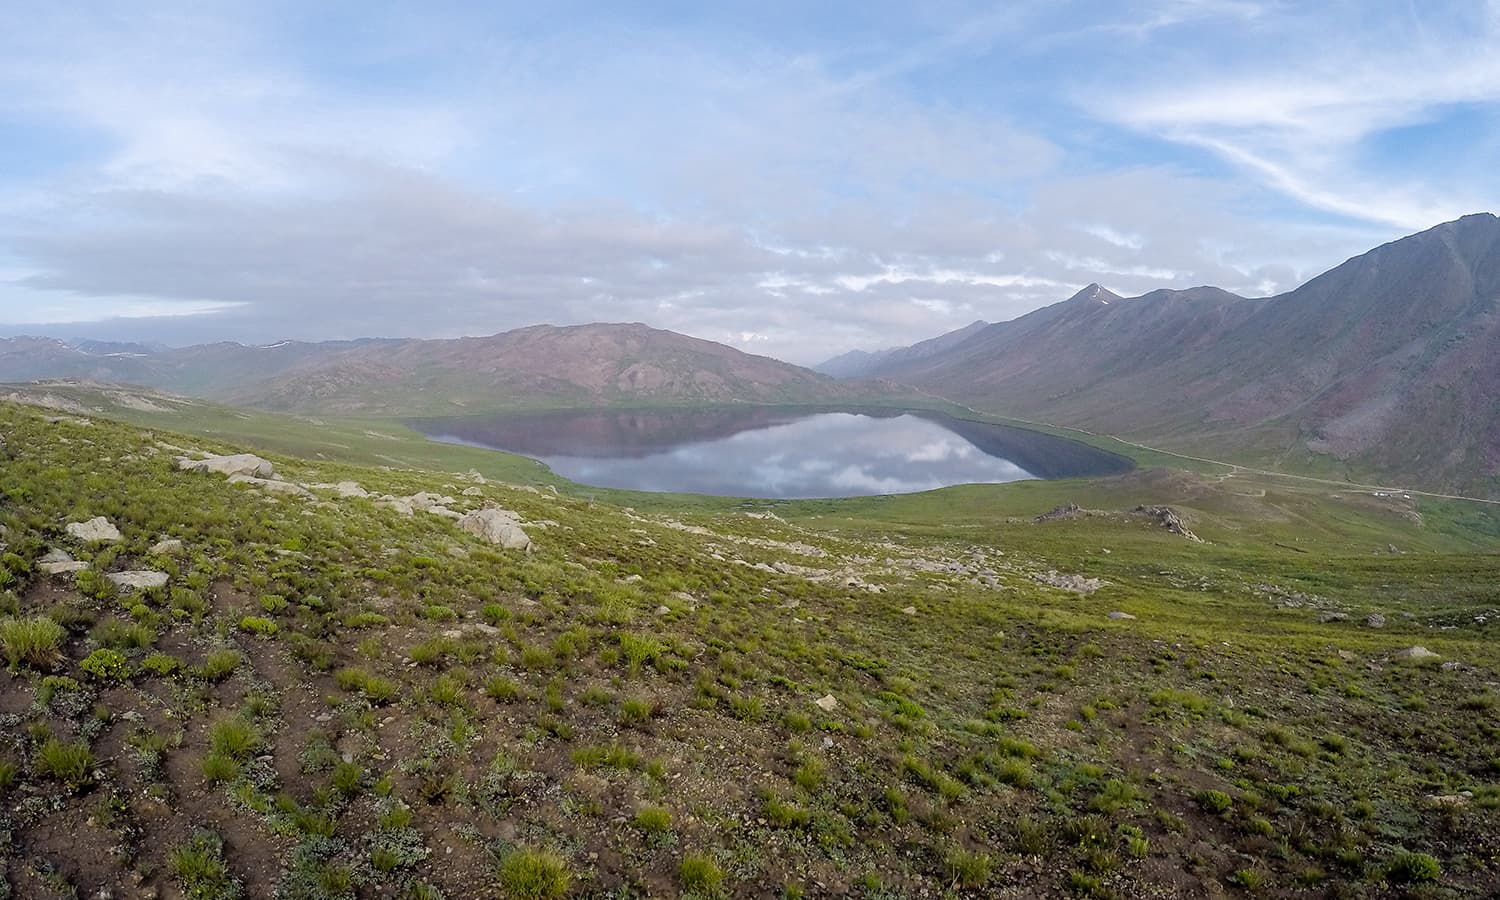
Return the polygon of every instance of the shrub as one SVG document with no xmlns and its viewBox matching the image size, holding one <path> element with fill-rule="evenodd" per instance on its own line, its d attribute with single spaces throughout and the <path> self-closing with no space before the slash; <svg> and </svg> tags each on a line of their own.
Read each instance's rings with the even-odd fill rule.
<svg viewBox="0 0 1500 900">
<path fill-rule="evenodd" d="M 94 651 L 80 663 L 80 667 L 88 674 L 102 681 L 113 682 L 121 682 L 127 680 L 131 673 L 128 660 L 119 650 L 101 648 Z"/>
<path fill-rule="evenodd" d="M 199 670 L 199 674 L 204 678 L 211 681 L 219 681 L 227 677 L 237 669 L 243 659 L 238 651 L 231 649 L 222 649 L 211 652 L 206 658 Z"/>
<path fill-rule="evenodd" d="M 1387 866 L 1386 873 L 1390 880 L 1400 883 L 1415 883 L 1435 881 L 1441 876 L 1441 864 L 1434 856 L 1425 853 L 1401 852 L 1395 855 Z"/>
<path fill-rule="evenodd" d="M 555 852 L 538 849 L 517 849 L 506 855 L 500 866 L 500 884 L 504 894 L 517 900 L 557 900 L 565 895 L 571 880 L 571 875 L 562 857 Z"/>
<path fill-rule="evenodd" d="M 944 868 L 948 878 L 965 888 L 976 888 L 982 886 L 990 877 L 992 860 L 989 854 L 977 851 L 971 852 L 955 846 L 944 857 Z"/>
<path fill-rule="evenodd" d="M 199 620 L 208 611 L 209 605 L 200 594 L 187 588 L 174 587 L 169 594 L 168 607 L 174 618 Z"/>
<path fill-rule="evenodd" d="M 679 866 L 679 880 L 685 892 L 702 895 L 717 895 L 722 889 L 724 873 L 711 856 L 701 853 L 693 853 L 684 857 Z"/>
<path fill-rule="evenodd" d="M 811 823 L 811 813 L 793 803 L 786 802 L 774 797 L 768 797 L 765 801 L 765 816 L 775 826 L 785 828 L 804 827 Z"/>
<path fill-rule="evenodd" d="M 671 826 L 671 814 L 667 808 L 659 806 L 645 806 L 638 811 L 634 819 L 635 825 L 643 831 L 650 833 L 663 833 L 669 830 Z"/>
<path fill-rule="evenodd" d="M 411 661 L 424 666 L 440 666 L 453 648 L 452 642 L 442 637 L 434 637 L 412 647 L 407 655 Z"/>
<path fill-rule="evenodd" d="M 793 774 L 793 780 L 798 786 L 811 793 L 816 791 L 822 784 L 824 779 L 824 770 L 822 765 L 816 758 L 809 758 L 803 762 Z"/>
<path fill-rule="evenodd" d="M 618 637 L 619 648 L 632 672 L 637 672 L 647 663 L 655 663 L 665 652 L 665 647 L 658 641 L 651 637 L 621 632 Z"/>
<path fill-rule="evenodd" d="M 212 752 L 204 758 L 201 767 L 203 776 L 209 783 L 213 784 L 232 781 L 238 778 L 240 773 L 240 765 L 234 758 L 226 754 L 217 752 Z"/>
<path fill-rule="evenodd" d="M 8 618 L 0 620 L 0 646 L 6 657 L 11 671 L 17 671 L 22 663 L 38 669 L 49 669 L 61 659 L 60 647 L 67 634 L 66 630 L 51 618 L 34 617 L 25 619 Z"/>
<path fill-rule="evenodd" d="M 187 842 L 173 849 L 168 857 L 168 862 L 184 893 L 191 900 L 233 900 L 241 895 L 240 885 L 232 876 L 222 854 L 222 842 L 216 833 L 199 830 Z"/>
<path fill-rule="evenodd" d="M 65 743 L 55 738 L 49 738 L 38 750 L 35 762 L 36 769 L 41 774 L 59 781 L 71 792 L 75 792 L 91 782 L 95 760 L 87 742 Z"/>
<path fill-rule="evenodd" d="M 649 720 L 655 709 L 654 705 L 649 699 L 641 697 L 630 697 L 621 702 L 620 718 L 621 724 L 632 725 L 641 724 Z"/>
<path fill-rule="evenodd" d="M 172 655 L 160 652 L 150 654 L 141 662 L 142 668 L 162 677 L 169 677 L 182 669 L 181 661 Z"/>
<path fill-rule="evenodd" d="M 364 772 L 361 766 L 356 763 L 342 761 L 335 766 L 332 776 L 332 782 L 335 789 L 342 795 L 346 797 L 351 797 L 357 793 L 364 776 Z"/>
<path fill-rule="evenodd" d="M 267 618 L 252 616 L 246 616 L 238 623 L 241 630 L 255 634 L 261 637 L 269 637 L 274 635 L 278 629 L 276 623 Z"/>
<path fill-rule="evenodd" d="M 521 693 L 520 686 L 511 678 L 501 675 L 496 675 L 486 683 L 485 691 L 488 696 L 498 702 L 507 703 L 513 702 L 518 699 Z"/>
<path fill-rule="evenodd" d="M 1220 814 L 1225 813 L 1231 808 L 1233 801 L 1229 794 L 1216 790 L 1203 790 L 1195 793 L 1195 799 L 1203 809 L 1211 813 Z"/>
<path fill-rule="evenodd" d="M 210 748 L 213 753 L 225 755 L 234 760 L 243 760 L 252 754 L 260 742 L 260 736 L 254 726 L 239 717 L 223 719 L 213 726 L 210 732 Z"/>
<path fill-rule="evenodd" d="M 135 649 L 148 647 L 156 640 L 156 634 L 154 630 L 140 623 L 125 623 L 115 619 L 107 619 L 95 627 L 91 635 L 97 642 L 106 647 L 116 649 Z"/>
<path fill-rule="evenodd" d="M 1050 843 L 1049 832 L 1043 824 L 1035 820 L 1022 817 L 1013 823 L 1014 836 L 1017 849 L 1023 854 L 1032 855 L 1042 855 L 1047 851 Z"/>
<path fill-rule="evenodd" d="M 1133 785 L 1127 782 L 1112 779 L 1106 783 L 1101 791 L 1089 800 L 1088 808 L 1092 811 L 1106 813 L 1112 813 L 1140 799 L 1141 791 Z"/>
</svg>

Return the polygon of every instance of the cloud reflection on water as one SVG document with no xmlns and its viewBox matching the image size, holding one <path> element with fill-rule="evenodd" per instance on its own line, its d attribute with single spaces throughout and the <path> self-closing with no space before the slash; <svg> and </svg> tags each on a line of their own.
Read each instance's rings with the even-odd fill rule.
<svg viewBox="0 0 1500 900">
<path fill-rule="evenodd" d="M 614 458 L 558 454 L 537 457 L 562 476 L 585 484 L 642 490 L 776 498 L 832 497 L 924 491 L 955 484 L 1005 482 L 1035 477 L 1011 461 L 984 453 L 972 443 L 935 422 L 909 415 L 882 418 L 846 413 L 823 413 L 772 427 L 749 430 L 707 442 L 689 444 L 642 456 Z"/>
</svg>

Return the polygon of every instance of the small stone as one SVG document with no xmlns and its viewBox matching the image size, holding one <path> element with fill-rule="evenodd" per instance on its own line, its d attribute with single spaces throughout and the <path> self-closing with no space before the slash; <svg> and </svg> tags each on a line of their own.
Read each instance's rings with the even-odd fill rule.
<svg viewBox="0 0 1500 900">
<path fill-rule="evenodd" d="M 910 616 L 915 616 L 917 612 L 916 608 L 913 606 L 907 606 L 900 611 L 905 615 Z"/>
<path fill-rule="evenodd" d="M 183 542 L 179 539 L 164 539 L 152 545 L 149 549 L 150 553 L 156 555 L 173 555 L 182 551 L 183 547 Z"/>
<path fill-rule="evenodd" d="M 1394 656 L 1396 659 L 1411 660 L 1419 660 L 1432 658 L 1436 658 L 1440 655 L 1420 645 L 1416 645 L 1397 652 Z"/>
<path fill-rule="evenodd" d="M 839 702 L 832 694 L 828 694 L 814 701 L 814 704 L 826 712 L 831 712 L 835 710 L 839 707 Z"/>
<path fill-rule="evenodd" d="M 1386 619 L 1384 615 L 1377 613 L 1372 613 L 1365 618 L 1364 623 L 1368 628 L 1383 628 L 1386 623 Z"/>
<path fill-rule="evenodd" d="M 1318 618 L 1318 622 L 1324 624 L 1337 621 L 1344 621 L 1348 619 L 1348 614 L 1334 611 L 1323 611 Z"/>
<path fill-rule="evenodd" d="M 657 615 L 662 616 L 670 614 L 671 608 L 665 605 L 659 605 L 655 611 Z"/>
<path fill-rule="evenodd" d="M 1114 620 L 1135 620 L 1137 616 L 1121 611 L 1113 611 L 1108 614 L 1108 618 Z"/>
</svg>

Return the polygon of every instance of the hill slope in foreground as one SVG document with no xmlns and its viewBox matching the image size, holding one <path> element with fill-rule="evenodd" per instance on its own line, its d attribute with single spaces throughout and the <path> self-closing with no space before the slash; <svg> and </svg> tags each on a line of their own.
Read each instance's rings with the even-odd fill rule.
<svg viewBox="0 0 1500 900">
<path fill-rule="evenodd" d="M 908 497 L 776 503 L 578 491 L 509 456 L 296 423 L 259 414 L 260 429 L 324 448 L 384 446 L 385 467 L 272 455 L 273 479 L 240 483 L 178 468 L 175 457 L 256 449 L 0 403 L 0 639 L 11 670 L 0 677 L 0 892 L 15 896 L 353 897 L 586 896 L 1208 896 L 1235 885 L 1282 896 L 1308 888 L 1341 896 L 1492 896 L 1500 887 L 1500 759 L 1495 758 L 1500 564 L 1469 508 L 1151 471 L 1106 481 L 976 486 Z M 464 530 L 451 518 L 490 505 L 513 512 L 534 546 L 506 551 Z M 1136 504 L 1169 501 L 1202 543 L 1169 531 Z M 1034 519 L 1069 499 L 1082 507 Z"/>
</svg>

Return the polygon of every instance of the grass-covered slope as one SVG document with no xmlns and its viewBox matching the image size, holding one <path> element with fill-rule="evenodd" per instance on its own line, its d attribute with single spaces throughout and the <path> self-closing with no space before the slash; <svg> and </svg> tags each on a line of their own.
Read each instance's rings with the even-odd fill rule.
<svg viewBox="0 0 1500 900">
<path fill-rule="evenodd" d="M 266 418 L 278 445 L 320 448 L 301 458 L 270 454 L 281 477 L 311 485 L 353 480 L 375 495 L 447 494 L 458 512 L 492 501 L 518 513 L 536 546 L 528 553 L 495 549 L 442 517 L 314 486 L 308 499 L 176 469 L 177 449 L 266 450 L 255 441 L 183 436 L 0 403 L 0 639 L 10 671 L 0 675 L 0 892 L 19 897 L 182 895 L 194 897 L 498 896 L 1197 896 L 1244 891 L 1370 896 L 1490 896 L 1500 889 L 1499 651 L 1500 557 L 1482 552 L 1490 521 L 1467 511 L 1153 471 L 1109 481 L 963 488 L 912 497 L 775 504 L 665 497 L 502 483 L 470 472 L 480 452 L 370 437 L 398 448 L 385 463 L 355 465 L 338 457 L 341 432 Z M 1170 533 L 1131 505 L 1171 499 L 1204 544 Z M 101 515 L 121 530 L 118 544 L 81 544 L 65 527 Z M 130 569 L 166 573 L 166 587 L 123 593 L 102 575 Z M 90 567 L 72 576 L 43 575 L 42 558 L 59 548 Z M 1040 524 L 1031 517 L 1071 498 L 1083 511 Z M 497 453 L 482 456 L 522 476 L 535 470 Z M 1439 655 L 1419 662 L 1398 659 L 1415 644 Z"/>
</svg>

